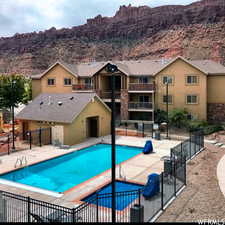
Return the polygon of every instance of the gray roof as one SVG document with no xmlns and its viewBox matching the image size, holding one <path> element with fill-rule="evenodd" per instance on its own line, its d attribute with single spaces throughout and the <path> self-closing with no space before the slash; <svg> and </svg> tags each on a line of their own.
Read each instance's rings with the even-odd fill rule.
<svg viewBox="0 0 225 225">
<path fill-rule="evenodd" d="M 79 93 L 57 94 L 49 94 L 45 93 L 38 96 L 30 103 L 19 113 L 17 114 L 16 118 L 19 119 L 26 120 L 45 121 L 52 122 L 71 123 L 81 112 L 85 107 L 93 98 L 98 96 L 94 93 Z M 58 105 L 61 101 L 62 105 Z M 71 96 L 73 98 L 71 101 Z"/>
<path fill-rule="evenodd" d="M 221 74 L 225 75 L 225 67 L 218 63 L 211 60 L 187 60 L 180 56 L 175 58 L 165 59 L 164 58 L 155 60 L 140 60 L 118 61 L 94 62 L 78 64 L 68 64 L 61 61 L 56 63 L 42 74 L 32 76 L 33 79 L 39 79 L 56 64 L 58 63 L 65 67 L 69 71 L 75 76 L 84 77 L 90 77 L 92 76 L 105 67 L 108 63 L 112 63 L 116 64 L 119 70 L 129 76 L 151 75 L 155 75 L 165 67 L 174 61 L 179 58 L 189 63 L 203 72 L 208 75 L 216 75 Z"/>
<path fill-rule="evenodd" d="M 223 65 L 211 60 L 190 60 L 190 63 L 195 66 L 202 70 L 203 71 L 205 71 L 208 75 L 212 75 L 214 74 L 218 75 L 222 74 L 225 75 L 225 67 Z"/>
</svg>

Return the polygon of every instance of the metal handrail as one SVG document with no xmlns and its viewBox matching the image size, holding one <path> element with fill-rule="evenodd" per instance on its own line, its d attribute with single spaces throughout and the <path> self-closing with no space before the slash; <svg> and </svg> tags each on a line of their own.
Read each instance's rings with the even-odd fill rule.
<svg viewBox="0 0 225 225">
<path fill-rule="evenodd" d="M 151 102 L 129 102 L 128 106 L 130 110 L 131 109 L 152 109 L 153 107 L 153 103 Z"/>
</svg>

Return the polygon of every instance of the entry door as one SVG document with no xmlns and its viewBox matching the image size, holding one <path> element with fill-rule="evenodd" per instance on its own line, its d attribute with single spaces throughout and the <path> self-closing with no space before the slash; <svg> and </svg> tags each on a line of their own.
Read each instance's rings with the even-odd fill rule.
<svg viewBox="0 0 225 225">
<path fill-rule="evenodd" d="M 98 137 L 98 117 L 92 117 L 87 119 L 88 123 L 89 137 Z"/>
</svg>

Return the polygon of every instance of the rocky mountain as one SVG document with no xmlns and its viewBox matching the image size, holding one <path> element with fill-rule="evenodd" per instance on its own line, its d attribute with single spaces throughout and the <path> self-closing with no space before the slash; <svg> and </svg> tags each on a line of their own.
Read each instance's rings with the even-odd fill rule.
<svg viewBox="0 0 225 225">
<path fill-rule="evenodd" d="M 0 38 L 0 72 L 17 72 L 27 74 L 33 74 L 38 73 L 44 70 L 58 59 L 71 63 L 93 61 L 133 59 L 150 59 L 163 57 L 168 58 L 181 55 L 191 59 L 212 59 L 225 64 L 225 0 L 202 0 L 186 6 L 172 5 L 151 8 L 147 6 L 136 7 L 128 6 L 121 6 L 113 17 L 103 17 L 99 15 L 92 19 L 88 19 L 86 24 L 68 29 L 64 28 L 58 30 L 54 28 L 44 31 L 21 34 L 16 34 L 12 37 Z"/>
</svg>

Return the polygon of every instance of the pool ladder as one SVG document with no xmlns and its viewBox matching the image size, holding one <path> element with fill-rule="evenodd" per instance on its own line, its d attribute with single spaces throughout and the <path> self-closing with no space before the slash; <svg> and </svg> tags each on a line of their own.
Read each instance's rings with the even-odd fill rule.
<svg viewBox="0 0 225 225">
<path fill-rule="evenodd" d="M 122 170 L 122 166 L 123 165 L 119 164 L 119 178 L 125 180 L 126 180 L 126 176 L 125 175 L 123 176 Z"/>
<path fill-rule="evenodd" d="M 23 161 L 25 166 L 26 164 L 27 166 L 27 160 L 26 156 L 22 156 L 21 158 L 18 157 L 15 163 L 14 167 L 15 167 L 16 169 L 19 162 L 19 167 L 22 167 L 23 165 Z"/>
</svg>

